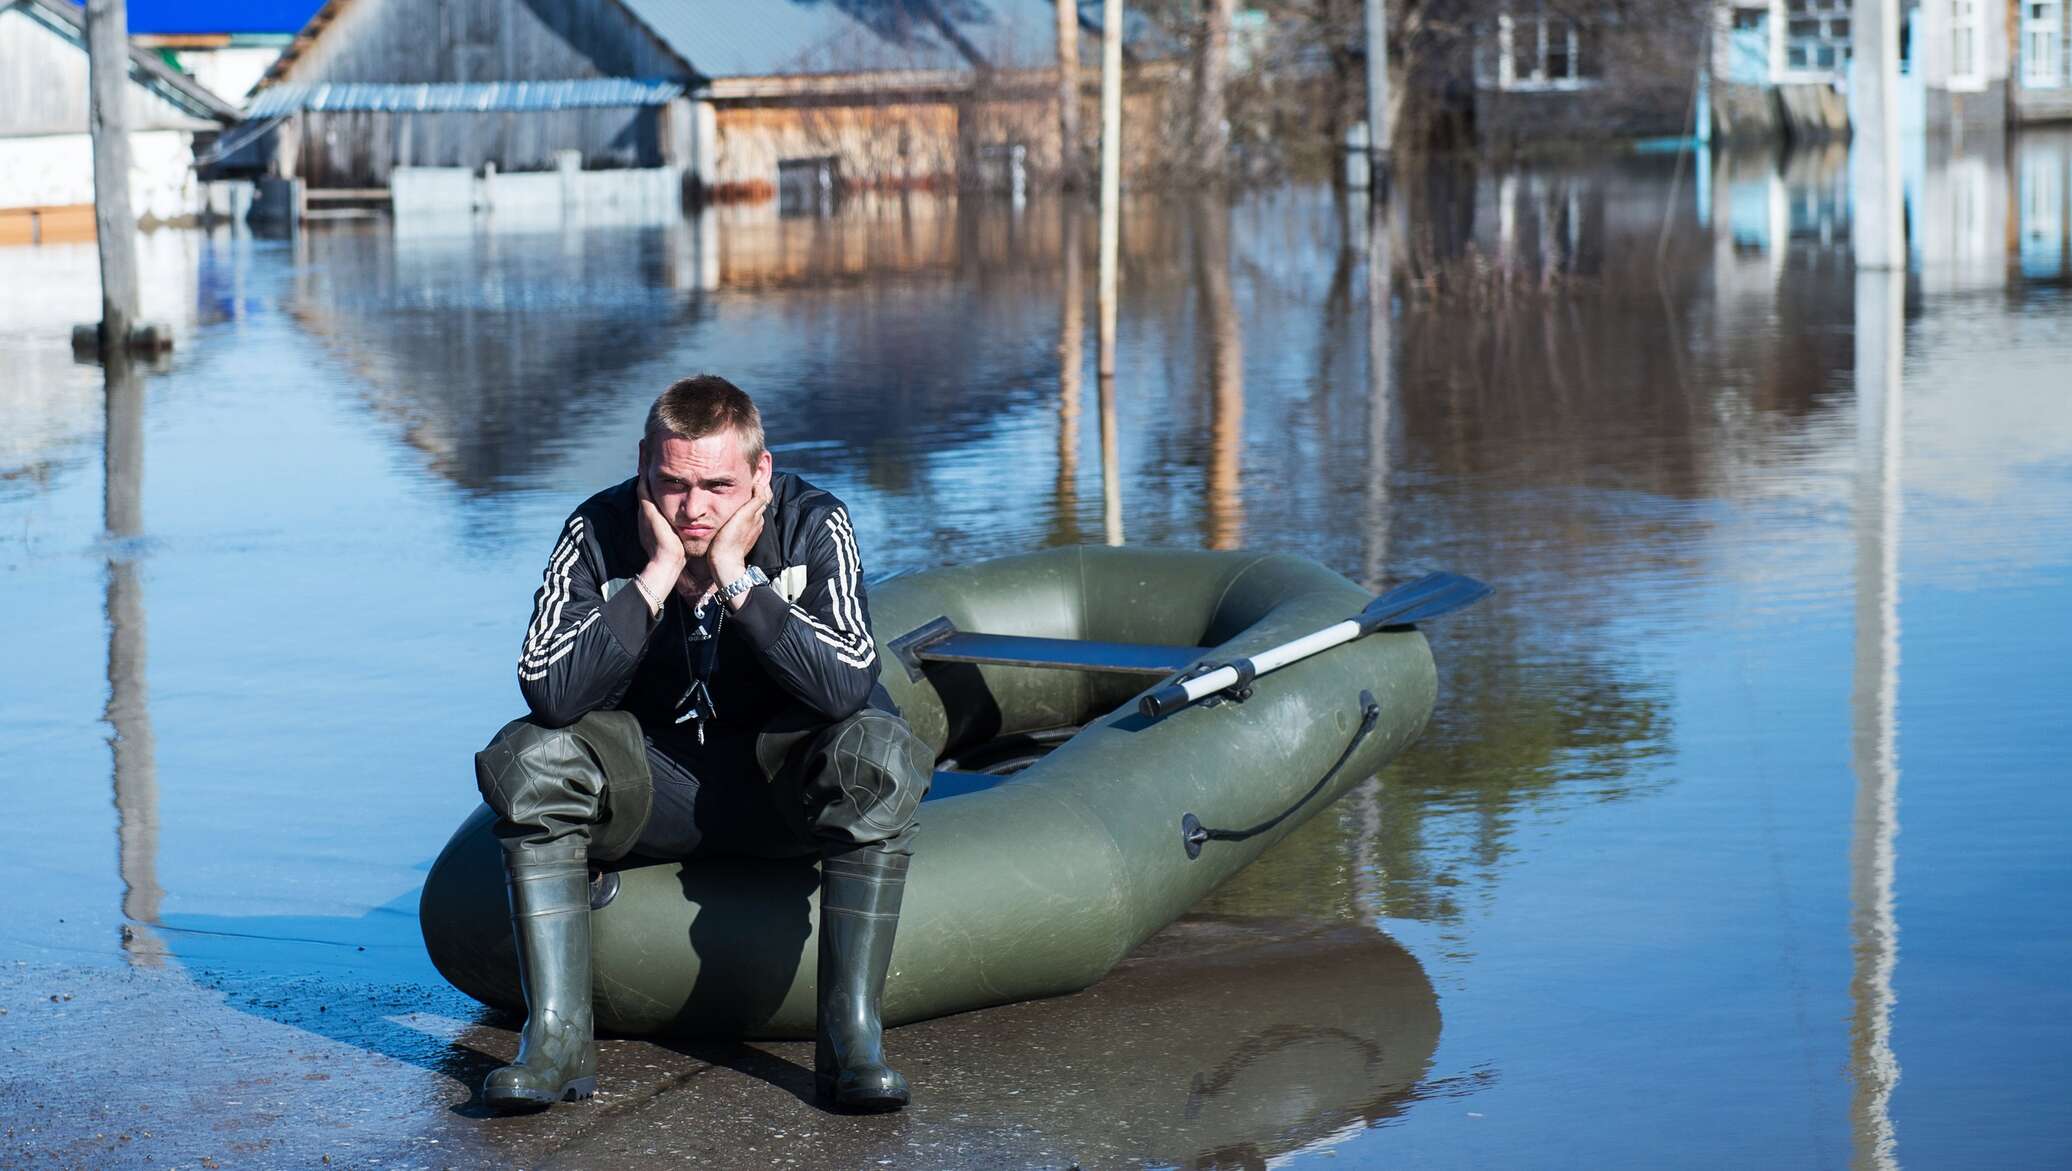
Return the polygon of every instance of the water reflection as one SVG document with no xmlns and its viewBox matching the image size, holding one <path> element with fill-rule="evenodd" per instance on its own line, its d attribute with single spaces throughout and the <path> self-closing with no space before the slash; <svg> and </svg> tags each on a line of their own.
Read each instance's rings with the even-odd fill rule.
<svg viewBox="0 0 2072 1171">
<path fill-rule="evenodd" d="M 1394 314 L 1393 277 L 1393 222 L 1388 206 L 1370 207 L 1361 199 L 1359 222 L 1347 222 L 1348 241 L 1364 242 L 1366 255 L 1366 348 L 1367 470 L 1364 479 L 1364 523 L 1365 545 L 1361 583 L 1379 592 L 1390 554 L 1390 482 L 1393 463 L 1391 452 L 1393 409 L 1392 345 Z M 1337 261 L 1343 270 L 1352 258 L 1353 247 L 1340 247 Z M 1344 281 L 1342 273 L 1332 281 L 1333 300 L 1340 294 Z"/>
<path fill-rule="evenodd" d="M 1488 1024 L 1560 971 L 1519 973 L 1519 907 L 1566 895 L 1548 860 L 1689 841 L 1694 879 L 1583 925 L 1617 937 L 1627 910 L 1732 925 L 1658 961 L 1668 976 L 1751 965 L 1736 1056 L 1761 1072 L 1804 1058 L 1808 1074 L 1736 1083 L 1806 1113 L 1831 1162 L 1855 1134 L 1866 1166 L 1896 1155 L 1893 1108 L 1921 1160 L 1930 1095 L 1894 1094 L 1897 1038 L 1912 1089 L 1967 1058 L 1959 1043 L 1894 1029 L 1901 322 L 1911 332 L 1909 556 L 1909 704 L 1909 774 L 1920 781 L 1989 751 L 1942 730 L 2007 716 L 2007 694 L 1965 698 L 1950 662 L 2005 658 L 1979 634 L 1986 565 L 2020 563 L 2033 623 L 2061 593 L 2061 448 L 2047 429 L 2071 259 L 2072 136 L 2021 134 L 2007 169 L 1963 143 L 1908 186 L 1920 280 L 1868 285 L 1851 270 L 1847 156 L 1837 151 L 1713 155 L 1703 195 L 1664 158 L 1407 174 L 1387 232 L 1319 189 L 1253 194 L 1235 205 L 1131 206 L 1119 371 L 1086 388 L 1090 225 L 1074 207 L 887 198 L 814 221 L 700 216 L 680 226 L 449 235 L 338 228 L 252 251 L 250 279 L 212 258 L 184 277 L 201 336 L 154 387 L 152 619 L 157 706 L 148 710 L 137 506 L 142 399 L 108 387 L 107 499 L 92 499 L 92 380 L 1 338 L 26 363 L 0 407 L 9 543 L 0 583 L 32 660 L 54 668 L 0 725 L 17 749 L 73 744 L 51 774 L 97 776 L 104 717 L 113 759 L 123 913 L 140 963 L 164 940 L 192 971 L 326 967 L 331 988 L 424 977 L 407 899 L 384 905 L 466 802 L 466 730 L 508 707 L 512 611 L 538 581 L 538 533 L 623 465 L 652 390 L 687 369 L 735 371 L 765 400 L 781 459 L 850 499 L 877 570 L 929 566 L 1047 543 L 1124 538 L 1152 545 L 1250 544 L 1297 550 L 1376 586 L 1442 565 L 1499 583 L 1498 597 L 1434 631 L 1445 698 L 1422 744 L 1213 896 L 1210 913 L 1360 924 L 1391 916 L 1460 990 L 1446 1067 L 1520 1069 L 1582 1039 L 1597 1101 L 1635 1091 L 1600 1019 L 1547 1023 L 1539 1041 Z M 1010 1037 L 1057 1068 L 1069 1061 L 1051 1035 L 1110 1045 L 1058 1074 L 1054 1134 L 1116 1138 L 1097 1101 L 1225 1127 L 1163 1129 L 1144 1149 L 1174 1160 L 1265 1162 L 1434 1093 L 1430 1073 L 1376 1075 L 1362 1045 L 1286 1038 L 1276 990 L 1229 979 L 1261 1012 L 1179 972 L 1159 999 L 1029 1006 Z M 286 664 L 229 656 L 201 619 L 229 576 L 292 558 L 323 649 Z M 107 840 L 102 789 L 52 784 L 34 790 L 88 796 L 91 816 L 53 803 L 54 844 L 6 876 L 40 906 L 116 900 L 62 867 Z M 282 416 L 323 444 L 337 482 L 211 507 L 226 448 L 261 459 Z M 1909 911 L 1909 1003 L 1958 1013 L 1984 968 L 1933 983 L 1934 965 L 1984 935 Z M 310 1029 L 467 1078 L 476 1059 L 380 1027 L 382 1014 Z M 390 746 L 379 767 L 335 764 L 286 788 L 264 762 L 306 745 L 363 749 L 370 712 Z M 393 871 L 336 895 L 264 895 L 254 881 L 317 855 L 333 875 Z M 1229 1034 L 1162 1065 L 1165 1025 L 1195 1005 L 1217 1005 Z M 473 542 L 424 541 L 410 582 L 369 582 L 397 527 Z M 1934 874 L 1934 845 L 1933 785 L 1910 782 L 1910 865 Z M 2047 722 L 2024 713 L 1997 762 L 2055 759 Z M 1661 1019 L 1732 1013 L 1665 980 Z M 306 796 L 344 778 L 366 798 L 328 819 Z M 1966 841 L 1964 878 L 1995 873 L 2004 844 Z M 1789 782 L 1837 775 L 1847 743 L 1857 775 L 1854 822 L 1841 788 Z M 1321 1003 L 1363 986 L 1348 972 L 1290 989 Z M 398 622 L 372 656 L 357 633 L 375 610 Z M 1793 906 L 1757 906 L 1766 865 Z M 966 1074 L 981 1086 L 1005 1052 L 976 1051 Z M 1752 805 L 1781 774 L 1782 817 Z M 322 679 L 321 704 L 292 699 L 298 678 Z M 253 727 L 294 730 L 241 754 Z M 276 395 L 283 368 L 306 380 L 306 394 Z M 1747 1141 L 1787 1147 L 1793 1120 Z M 226 840 L 267 844 L 226 864 Z M 304 540 L 312 514 L 335 540 Z M 1157 1085 L 1128 1084 L 1148 1059 Z"/>
<path fill-rule="evenodd" d="M 1111 374 L 1099 374 L 1098 379 L 1099 430 L 1105 543 L 1115 547 L 1125 543 L 1122 503 L 1122 475 L 1120 467 L 1120 444 L 1116 414 L 1115 377 Z"/>
<path fill-rule="evenodd" d="M 1204 546 L 1211 549 L 1236 549 L 1242 544 L 1244 515 L 1241 484 L 1245 402 L 1243 356 L 1240 320 L 1233 295 L 1230 268 L 1230 206 L 1218 196 L 1198 197 L 1194 207 L 1197 286 L 1209 353 L 1207 390 L 1211 405 L 1210 437 Z"/>
<path fill-rule="evenodd" d="M 107 544 L 105 610 L 108 633 L 107 671 L 108 699 L 102 716 L 109 727 L 118 838 L 118 868 L 123 887 L 123 948 L 133 964 L 155 967 L 163 961 L 163 947 L 152 928 L 158 923 L 163 894 L 156 874 L 159 830 L 157 776 L 147 674 L 148 646 L 143 595 L 137 562 L 142 528 L 144 413 L 142 373 L 127 355 L 114 355 L 105 364 L 104 523 Z"/>
<path fill-rule="evenodd" d="M 394 235 L 363 228 L 301 233 L 309 261 L 296 270 L 290 312 L 359 380 L 375 413 L 392 421 L 405 442 L 423 454 L 431 471 L 473 491 L 500 488 L 546 461 L 578 423 L 613 398 L 655 352 L 701 320 L 700 302 L 677 293 L 675 240 L 688 230 L 677 227 L 608 232 L 603 239 L 512 236 L 487 231 Z"/>
<path fill-rule="evenodd" d="M 956 1027 L 954 1019 L 898 1030 L 908 1052 L 929 1052 L 932 1105 L 953 1112 L 996 1110 L 1001 1068 L 1012 1068 L 1017 1088 L 1045 1087 L 1041 1096 L 1023 1092 L 1014 1111 L 1016 1126 L 1037 1147 L 1002 1164 L 1075 1161 L 1082 1166 L 1265 1167 L 1294 1152 L 1319 1151 L 1396 1116 L 1416 1100 L 1450 1090 L 1427 1076 L 1442 1028 L 1438 998 L 1421 964 L 1392 939 L 1364 929 L 1318 930 L 1301 922 L 1191 916 L 1156 936 L 1093 989 L 1068 997 L 987 1011 L 983 1038 L 959 1030 L 954 1045 L 933 1041 Z"/>
<path fill-rule="evenodd" d="M 1051 540 L 1054 545 L 1079 544 L 1077 477 L 1078 473 L 1079 426 L 1083 394 L 1084 354 L 1084 257 L 1081 237 L 1083 216 L 1076 200 L 1060 201 L 1058 211 L 1062 224 L 1062 277 L 1059 301 L 1058 385 L 1057 466 L 1054 494 L 1054 517 Z"/>
<path fill-rule="evenodd" d="M 2072 132 L 2024 132 L 2014 146 L 2019 218 L 2018 267 L 2023 280 L 2033 282 L 2072 280 Z"/>
<path fill-rule="evenodd" d="M 1894 899 L 1898 802 L 1897 718 L 1899 677 L 1899 587 L 1903 422 L 1901 359 L 1903 353 L 1905 274 L 1864 269 L 1857 274 L 1855 335 L 1857 414 L 1855 517 L 1855 641 L 1851 757 L 1856 787 L 1850 855 L 1851 934 L 1853 955 L 1851 1048 L 1852 1106 L 1857 1167 L 1890 1168 L 1898 1166 L 1890 1102 L 1900 1071 L 1890 1035 L 1899 934 Z"/>
</svg>

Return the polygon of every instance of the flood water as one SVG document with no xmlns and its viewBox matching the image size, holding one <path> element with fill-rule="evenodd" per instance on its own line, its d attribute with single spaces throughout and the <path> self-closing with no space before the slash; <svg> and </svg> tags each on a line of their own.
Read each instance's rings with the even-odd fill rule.
<svg viewBox="0 0 2072 1171">
<path fill-rule="evenodd" d="M 1922 157 L 1910 178 L 1913 268 L 1905 278 L 1852 267 L 1846 154 L 1654 157 L 1406 179 L 1391 232 L 1370 244 L 1361 205 L 1303 186 L 1220 203 L 1141 199 L 1127 206 L 1118 371 L 1107 416 L 1094 378 L 1094 220 L 1052 203 L 856 199 L 825 220 L 735 210 L 689 223 L 504 231 L 435 224 L 318 225 L 292 241 L 165 231 L 145 237 L 146 313 L 182 334 L 170 364 L 113 387 L 68 356 L 67 329 L 98 314 L 92 246 L 0 253 L 0 791 L 10 810 L 0 859 L 0 1113 L 11 1114 L 0 1160 L 125 1161 L 84 1107 L 39 1097 L 60 1057 L 75 1096 L 105 1090 L 85 1068 L 143 1060 L 162 1039 L 108 1023 L 84 1042 L 51 1000 L 66 981 L 134 967 L 198 1029 L 234 1016 L 404 1063 L 458 1104 L 480 1070 L 450 1063 L 438 1029 L 410 1035 L 408 1003 L 473 1021 L 425 960 L 414 917 L 421 873 L 475 800 L 468 757 L 520 705 L 513 667 L 532 592 L 562 516 L 591 491 L 630 473 L 641 416 L 659 388 L 691 371 L 723 372 L 759 398 L 777 461 L 845 498 L 874 576 L 1076 541 L 1297 551 L 1375 588 L 1442 567 L 1487 579 L 1499 593 L 1431 630 L 1443 687 L 1432 727 L 1405 757 L 1221 889 L 1191 919 L 1197 931 L 1296 921 L 1336 933 L 1304 962 L 1263 958 L 1245 979 L 1162 944 L 1177 975 L 957 1027 L 1081 1041 L 1137 1126 L 1045 1098 L 1053 1070 L 959 1124 L 1031 1133 L 1096 1165 L 2067 1166 L 2072 1035 L 2072 720 L 2072 134 L 2036 134 Z M 1115 1038 L 1193 998 L 1229 1016 L 1229 1038 Z M 407 1111 L 341 1161 L 406 1165 Z M 363 1033 L 321 1023 L 339 997 L 382 1004 Z M 1309 1007 L 1369 1055 L 1351 1060 L 1303 1030 Z"/>
</svg>

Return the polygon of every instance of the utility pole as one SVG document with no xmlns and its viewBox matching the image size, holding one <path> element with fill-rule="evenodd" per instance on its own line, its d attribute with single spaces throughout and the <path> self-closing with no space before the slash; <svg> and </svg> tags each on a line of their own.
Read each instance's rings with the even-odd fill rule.
<svg viewBox="0 0 2072 1171">
<path fill-rule="evenodd" d="M 1393 131 L 1389 118 L 1389 71 L 1387 49 L 1387 17 L 1385 0 L 1364 0 L 1364 19 L 1366 39 L 1366 87 L 1368 135 L 1370 208 L 1377 213 L 1386 199 L 1390 174 L 1390 159 Z"/>
<path fill-rule="evenodd" d="M 1122 49 L 1124 0 L 1105 0 L 1103 7 L 1100 185 L 1099 267 L 1098 276 L 1098 374 L 1110 378 L 1114 372 L 1114 350 L 1117 319 L 1117 288 L 1119 261 L 1119 178 L 1122 92 Z"/>
<path fill-rule="evenodd" d="M 1221 182 L 1226 178 L 1228 138 L 1227 86 L 1229 69 L 1230 43 L 1236 0 L 1204 0 L 1204 18 L 1196 81 L 1197 101 L 1194 119 L 1196 162 L 1203 175 L 1213 182 Z"/>
<path fill-rule="evenodd" d="M 131 158 L 126 116 L 129 64 L 125 0 L 85 0 L 85 21 L 90 73 L 90 128 L 94 166 L 96 226 L 102 288 L 102 309 L 97 348 L 103 356 L 126 351 L 138 310 L 138 274 L 129 181 Z"/>
<path fill-rule="evenodd" d="M 1056 0 L 1054 7 L 1056 19 L 1056 46 L 1058 61 L 1059 128 L 1060 132 L 1059 179 L 1066 189 L 1078 189 L 1080 182 L 1080 86 L 1078 8 L 1074 0 Z"/>
<path fill-rule="evenodd" d="M 1854 177 L 1852 228 L 1854 258 L 1857 269 L 1905 269 L 1906 261 L 1902 179 L 1899 165 L 1898 76 L 1900 6 L 1897 0 L 1854 0 L 1852 18 L 1855 41 L 1852 105 L 1857 124 L 1852 129 L 1852 165 Z"/>
</svg>

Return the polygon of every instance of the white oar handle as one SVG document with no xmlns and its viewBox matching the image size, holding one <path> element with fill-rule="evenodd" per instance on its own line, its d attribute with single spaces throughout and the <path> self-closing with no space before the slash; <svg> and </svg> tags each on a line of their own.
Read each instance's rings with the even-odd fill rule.
<svg viewBox="0 0 2072 1171">
<path fill-rule="evenodd" d="M 1160 717 L 1217 692 L 1243 686 L 1255 678 L 1298 660 L 1352 640 L 1360 635 L 1360 623 L 1351 619 L 1196 676 L 1170 684 L 1144 696 L 1139 705 L 1140 712 L 1148 717 Z"/>
</svg>

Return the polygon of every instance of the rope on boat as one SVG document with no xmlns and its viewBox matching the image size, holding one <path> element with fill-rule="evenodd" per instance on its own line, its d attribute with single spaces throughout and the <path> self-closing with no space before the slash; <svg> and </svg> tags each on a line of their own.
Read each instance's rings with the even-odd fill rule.
<svg viewBox="0 0 2072 1171">
<path fill-rule="evenodd" d="M 1215 829 L 1203 826 L 1194 813 L 1184 813 L 1181 822 L 1183 843 L 1190 859 L 1198 858 L 1204 844 L 1209 841 L 1241 841 L 1271 830 L 1289 817 L 1324 789 L 1341 770 L 1377 724 L 1382 709 L 1369 691 L 1363 689 L 1360 695 L 1362 722 L 1337 760 L 1316 784 L 1287 808 L 1270 819 L 1242 830 Z"/>
</svg>

